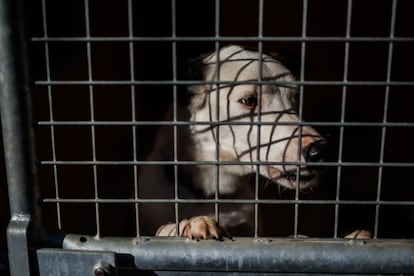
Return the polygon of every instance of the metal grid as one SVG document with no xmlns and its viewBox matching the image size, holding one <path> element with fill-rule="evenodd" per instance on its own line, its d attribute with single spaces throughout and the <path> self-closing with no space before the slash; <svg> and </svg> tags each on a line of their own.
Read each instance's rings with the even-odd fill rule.
<svg viewBox="0 0 414 276">
<path fill-rule="evenodd" d="M 389 21 L 389 36 L 352 36 L 353 0 L 347 0 L 345 36 L 308 36 L 309 0 L 300 1 L 302 12 L 301 34 L 297 36 L 267 36 L 264 31 L 264 12 L 268 3 L 263 0 L 258 1 L 257 36 L 225 36 L 221 34 L 222 16 L 222 1 L 216 0 L 214 6 L 214 36 L 180 36 L 177 30 L 177 4 L 175 0 L 171 0 L 171 36 L 137 36 L 134 23 L 134 1 L 126 1 L 127 17 L 127 34 L 122 36 L 94 36 L 91 31 L 91 0 L 83 0 L 84 36 L 57 36 L 48 34 L 50 27 L 47 0 L 41 0 L 42 35 L 31 37 L 31 46 L 42 48 L 44 60 L 38 62 L 45 65 L 45 79 L 35 79 L 33 99 L 46 90 L 46 101 L 38 105 L 42 108 L 47 107 L 48 113 L 35 121 L 36 138 L 45 139 L 44 133 L 48 133 L 47 154 L 40 152 L 40 156 L 52 157 L 38 160 L 37 164 L 41 172 L 51 170 L 48 176 L 52 176 L 53 192 L 47 191 L 42 197 L 42 205 L 48 207 L 52 206 L 56 211 L 47 211 L 56 215 L 55 228 L 65 231 L 63 208 L 69 206 L 69 213 L 73 212 L 72 207 L 93 205 L 94 220 L 92 233 L 85 233 L 91 236 L 67 235 L 63 246 L 68 249 L 103 250 L 108 246 L 118 253 L 131 252 L 136 258 L 135 265 L 144 269 L 158 268 L 164 270 L 175 269 L 168 267 L 176 256 L 167 255 L 165 262 L 159 263 L 154 262 L 158 254 L 166 254 L 158 250 L 172 245 L 182 251 L 193 250 L 192 245 L 182 244 L 180 240 L 159 241 L 155 238 L 155 244 L 142 244 L 139 250 L 130 244 L 130 238 L 121 239 L 106 238 L 101 219 L 105 215 L 102 206 L 133 205 L 134 234 L 134 246 L 142 240 L 139 209 L 142 204 L 157 203 L 168 203 L 174 206 L 175 218 L 179 222 L 179 204 L 212 203 L 218 219 L 220 204 L 232 203 L 241 204 L 255 204 L 255 229 L 254 238 L 258 237 L 259 205 L 288 205 L 294 208 L 293 228 L 291 233 L 294 238 L 286 250 L 294 255 L 304 248 L 294 241 L 299 242 L 301 210 L 309 206 L 333 206 L 334 212 L 332 240 L 313 240 L 304 247 L 323 251 L 325 245 L 339 240 L 341 206 L 368 206 L 374 208 L 373 231 L 374 240 L 368 249 L 373 254 L 379 254 L 372 248 L 383 246 L 393 252 L 401 249 L 379 241 L 381 210 L 387 206 L 414 206 L 414 201 L 409 198 L 405 200 L 386 200 L 382 198 L 383 175 L 386 168 L 401 168 L 410 169 L 414 167 L 414 161 L 392 162 L 385 160 L 387 136 L 391 128 L 412 129 L 414 125 L 412 121 L 390 121 L 388 117 L 390 96 L 393 88 L 410 88 L 414 86 L 414 80 L 396 81 L 392 78 L 393 60 L 395 56 L 394 44 L 399 43 L 414 44 L 414 37 L 395 36 L 399 0 L 392 0 Z M 305 119 L 304 112 L 306 90 L 310 87 L 341 87 L 339 121 L 310 121 L 296 124 L 300 129 L 304 126 L 336 128 L 339 132 L 337 159 L 333 161 L 306 163 L 313 166 L 323 166 L 336 169 L 334 198 L 305 198 L 297 189 L 291 197 L 274 200 L 259 198 L 259 166 L 271 163 L 251 162 L 244 163 L 256 167 L 255 186 L 256 194 L 254 199 L 221 199 L 217 192 L 212 199 L 183 199 L 178 196 L 178 167 L 198 164 L 216 166 L 217 183 L 220 165 L 236 165 L 240 163 L 218 161 L 219 152 L 217 146 L 216 161 L 184 161 L 178 159 L 177 132 L 179 127 L 188 126 L 195 123 L 178 119 L 177 108 L 179 89 L 184 86 L 207 83 L 212 85 L 231 84 L 221 81 L 219 76 L 213 81 L 184 80 L 179 77 L 179 43 L 196 42 L 212 43 L 216 52 L 224 45 L 235 41 L 257 44 L 258 54 L 264 53 L 265 43 L 284 42 L 294 42 L 300 45 L 299 77 L 295 83 L 299 86 L 298 116 L 300 120 Z M 386 78 L 382 80 L 360 81 L 350 80 L 350 49 L 353 44 L 365 42 L 387 44 Z M 309 44 L 314 42 L 323 43 L 341 43 L 344 48 L 342 80 L 307 80 L 306 75 L 306 63 Z M 171 78 L 159 80 L 140 79 L 136 77 L 136 43 L 164 43 L 170 46 L 171 62 Z M 129 80 L 100 79 L 95 77 L 94 56 L 94 45 L 102 43 L 125 43 L 129 58 L 128 69 Z M 349 102 L 349 90 L 353 87 L 377 87 L 384 90 L 382 121 L 362 122 L 347 120 L 347 106 Z M 169 165 L 174 167 L 175 194 L 173 199 L 152 199 L 140 198 L 139 190 L 142 183 L 138 183 L 139 167 L 147 165 Z M 53 75 L 51 46 L 71 43 L 80 44 L 86 51 L 86 80 L 55 79 Z M 155 120 L 139 120 L 137 103 L 140 99 L 137 90 L 141 87 L 159 86 L 172 88 L 173 117 L 171 121 Z M 379 157 L 377 161 L 344 161 L 344 146 L 346 138 L 346 131 L 348 127 L 380 129 L 380 139 Z M 141 135 L 140 127 L 159 127 L 165 125 L 173 127 L 173 161 L 146 161 L 139 156 Z M 101 120 L 97 118 L 96 103 L 100 88 L 105 86 L 127 88 L 130 101 L 130 120 Z M 341 192 L 343 188 L 344 168 L 375 168 L 377 176 L 376 191 L 373 200 L 343 199 Z M 132 155 L 130 160 L 111 160 L 101 159 L 97 143 L 101 138 L 98 133 L 101 127 L 124 127 L 130 131 Z M 84 120 L 57 119 L 55 102 L 61 87 L 86 91 L 89 118 Z M 132 168 L 132 196 L 113 198 L 101 195 L 101 168 L 109 169 L 115 167 Z M 59 143 L 57 132 L 64 128 L 86 129 L 89 134 L 83 142 L 90 145 L 90 155 L 82 159 L 65 160 L 59 157 L 58 148 L 65 147 Z M 62 190 L 66 189 L 62 183 L 62 173 L 66 167 L 91 169 L 92 191 L 90 195 L 77 197 L 62 195 Z M 229 260 L 233 257 L 231 252 L 244 248 L 246 256 L 266 251 L 271 241 L 258 239 L 245 248 L 244 240 L 234 248 L 225 242 L 220 250 Z M 383 258 L 378 257 L 377 262 L 366 264 L 367 270 L 356 265 L 356 270 L 338 266 L 336 272 L 373 272 L 379 262 L 386 262 L 388 255 Z M 303 269 L 309 264 L 305 261 L 298 266 L 298 272 L 333 272 L 322 267 L 326 264 L 322 261 L 320 266 L 314 265 L 314 270 Z M 212 267 L 213 262 L 206 262 L 197 269 L 225 270 L 220 265 Z M 342 243 L 334 243 L 327 252 L 333 255 L 344 248 Z M 205 259 L 205 251 L 196 248 L 192 255 L 198 260 Z M 195 267 L 185 259 L 176 269 L 188 270 Z M 260 73 L 258 80 L 245 83 L 264 84 L 274 84 L 274 81 L 263 80 Z M 272 162 L 271 164 L 295 165 L 299 168 L 304 162 Z M 202 124 L 216 126 L 238 123 L 216 121 Z M 367 253 L 354 247 L 347 256 Z M 285 272 L 295 272 L 294 264 L 280 269 Z M 412 241 L 406 241 L 407 256 L 411 253 Z M 245 267 L 239 268 L 247 271 L 263 269 L 253 265 L 249 268 Z M 386 266 L 385 273 L 395 272 L 396 267 Z M 211 250 L 217 250 L 217 245 L 203 244 Z M 280 251 L 280 244 L 274 243 L 270 248 Z M 412 271 L 413 266 L 409 264 L 400 268 Z M 342 260 L 340 255 L 337 260 L 328 260 L 338 265 Z M 357 259 L 350 259 L 350 264 L 358 263 Z M 249 124 L 266 125 L 260 121 Z M 286 259 L 281 258 L 278 263 L 282 264 Z M 219 141 L 219 130 L 215 135 Z M 260 130 L 257 137 L 260 142 Z M 229 268 L 237 270 L 234 265 Z"/>
<path fill-rule="evenodd" d="M 370 205 L 375 206 L 374 238 L 378 235 L 379 214 L 381 205 L 413 205 L 412 201 L 389 202 L 381 200 L 382 171 L 384 167 L 414 167 L 414 162 L 384 162 L 384 151 L 387 129 L 391 127 L 400 127 L 409 128 L 414 126 L 413 122 L 388 122 L 387 118 L 388 102 L 390 87 L 399 86 L 413 86 L 413 81 L 397 82 L 391 80 L 391 72 L 393 53 L 393 43 L 398 42 L 412 42 L 412 38 L 395 37 L 394 33 L 397 7 L 397 1 L 393 1 L 392 5 L 389 37 L 351 37 L 352 0 L 347 2 L 346 33 L 345 37 L 307 37 L 307 26 L 308 1 L 303 1 L 303 8 L 302 34 L 298 37 L 268 37 L 263 35 L 263 17 L 264 1 L 259 1 L 258 27 L 258 37 L 220 37 L 220 0 L 215 3 L 215 37 L 178 37 L 176 30 L 176 4 L 173 0 L 171 7 L 171 37 L 134 37 L 132 7 L 133 3 L 128 2 L 128 37 L 92 37 L 90 33 L 89 2 L 85 1 L 84 5 L 85 37 L 49 37 L 48 33 L 46 4 L 43 0 L 42 5 L 44 37 L 33 37 L 32 42 L 44 44 L 46 71 L 46 80 L 38 80 L 34 83 L 39 86 L 46 86 L 48 90 L 49 112 L 49 120 L 38 121 L 38 126 L 50 126 L 52 160 L 40 160 L 40 166 L 52 166 L 55 186 L 55 198 L 45 198 L 44 203 L 56 203 L 59 229 L 61 226 L 60 204 L 64 202 L 79 203 L 91 203 L 95 204 L 97 235 L 100 236 L 100 217 L 99 204 L 108 203 L 134 203 L 138 215 L 139 203 L 158 202 L 168 202 L 177 204 L 185 201 L 178 198 L 178 192 L 173 200 L 143 199 L 138 198 L 137 166 L 150 164 L 167 165 L 174 165 L 176 170 L 179 165 L 199 164 L 195 161 L 179 161 L 177 155 L 177 126 L 193 124 L 192 122 L 178 121 L 176 112 L 177 86 L 206 83 L 192 80 L 179 80 L 177 76 L 177 43 L 183 41 L 213 41 L 217 52 L 226 41 L 252 41 L 257 42 L 259 53 L 263 52 L 263 43 L 269 41 L 295 41 L 300 42 L 301 56 L 299 79 L 295 84 L 300 85 L 298 114 L 301 121 L 303 116 L 304 90 L 305 86 L 342 86 L 340 122 L 314 122 L 298 123 L 299 126 L 309 125 L 314 127 L 327 126 L 334 126 L 340 129 L 338 161 L 321 164 L 327 166 L 338 167 L 335 199 L 329 200 L 301 200 L 297 190 L 294 200 L 286 200 L 272 201 L 271 204 L 295 204 L 295 224 L 293 232 L 296 237 L 298 233 L 298 206 L 302 204 L 328 204 L 335 205 L 335 224 L 333 237 L 338 237 L 338 228 L 339 206 L 346 204 Z M 349 49 L 352 42 L 371 41 L 388 43 L 387 78 L 383 81 L 348 81 L 349 63 Z M 306 44 L 313 41 L 324 42 L 343 42 L 345 46 L 343 77 L 343 81 L 307 81 L 305 78 Z M 159 41 L 171 43 L 172 69 L 172 78 L 168 80 L 160 80 L 152 81 L 134 79 L 134 42 Z M 127 42 L 129 46 L 130 63 L 129 67 L 131 79 L 124 81 L 102 80 L 95 80 L 93 75 L 91 43 L 111 41 Z M 49 64 L 49 44 L 53 42 L 65 43 L 74 42 L 83 42 L 87 51 L 87 80 L 79 80 L 69 81 L 52 79 Z M 385 87 L 384 113 L 382 122 L 347 122 L 345 116 L 346 112 L 347 92 L 349 86 L 374 86 Z M 136 117 L 136 103 L 135 88 L 139 85 L 158 85 L 173 86 L 174 113 L 172 122 L 160 121 L 138 121 Z M 147 125 L 156 126 L 170 124 L 174 126 L 174 161 L 150 162 L 137 159 L 137 126 Z M 345 127 L 381 127 L 381 140 L 380 157 L 378 162 L 342 162 L 344 135 Z M 131 96 L 131 121 L 101 121 L 95 119 L 94 103 L 95 87 L 107 85 L 125 85 L 130 86 Z M 131 126 L 132 131 L 133 155 L 133 161 L 106 161 L 98 160 L 95 142 L 96 138 L 95 127 L 100 126 L 118 126 Z M 53 87 L 66 85 L 87 86 L 89 95 L 90 120 L 80 121 L 58 121 L 54 119 L 53 94 Z M 378 179 L 376 200 L 356 201 L 340 200 L 342 168 L 347 166 L 378 167 Z M 92 157 L 90 161 L 72 161 L 58 160 L 56 156 L 55 126 L 86 126 L 90 128 L 91 137 Z M 97 167 L 103 165 L 119 165 L 132 166 L 134 170 L 134 198 L 129 200 L 123 199 L 104 199 L 99 197 L 98 193 L 99 189 Z M 81 165 L 93 166 L 94 197 L 86 199 L 63 199 L 59 195 L 58 166 Z M 257 198 L 252 201 L 236 201 L 240 203 L 271 203 Z M 216 165 L 218 169 L 221 162 L 215 161 L 202 163 L 206 165 Z M 216 204 L 217 215 L 218 193 L 215 198 L 207 201 Z M 257 83 L 266 84 L 272 82 L 264 80 L 259 76 Z M 219 75 L 217 80 L 208 83 L 210 84 L 226 84 L 219 80 Z M 252 162 L 257 168 L 265 163 L 257 162 Z M 214 126 L 229 123 L 225 122 L 213 122 Z M 136 229 L 139 229 L 139 218 L 136 216 Z M 266 124 L 259 120 L 258 125 Z M 223 200 L 222 203 L 235 201 Z M 300 162 L 291 163 L 300 166 Z M 177 188 L 177 170 L 175 184 Z M 317 163 L 309 165 L 322 165 Z M 260 130 L 258 136 L 260 142 Z M 137 230 L 137 236 L 141 235 Z"/>
</svg>

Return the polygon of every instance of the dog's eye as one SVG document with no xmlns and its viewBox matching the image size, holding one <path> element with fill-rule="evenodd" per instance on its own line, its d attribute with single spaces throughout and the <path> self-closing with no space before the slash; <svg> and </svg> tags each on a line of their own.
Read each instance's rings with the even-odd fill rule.
<svg viewBox="0 0 414 276">
<path fill-rule="evenodd" d="M 240 103 L 250 108 L 256 107 L 257 105 L 257 97 L 255 96 L 248 96 L 246 97 L 245 97 L 239 100 Z"/>
</svg>

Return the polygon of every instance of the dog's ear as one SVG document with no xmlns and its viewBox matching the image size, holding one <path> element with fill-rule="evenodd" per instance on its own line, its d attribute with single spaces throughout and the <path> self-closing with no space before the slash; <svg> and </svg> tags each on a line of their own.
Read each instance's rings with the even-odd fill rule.
<svg viewBox="0 0 414 276">
<path fill-rule="evenodd" d="M 207 57 L 211 55 L 211 53 L 207 53 L 199 56 L 195 58 L 191 59 L 187 62 L 188 64 L 187 75 L 187 79 L 192 80 L 203 80 L 204 78 L 205 66 L 206 68 L 205 60 Z"/>
<path fill-rule="evenodd" d="M 202 60 L 198 58 L 194 58 L 192 59 L 186 60 L 182 63 L 181 72 L 183 73 L 182 78 L 188 81 L 197 81 L 202 80 Z M 178 85 L 179 92 L 177 95 L 178 97 L 178 102 L 181 106 L 185 108 L 190 105 L 192 96 L 194 92 L 192 86 L 194 85 L 186 86 Z"/>
<path fill-rule="evenodd" d="M 201 83 L 199 84 L 190 85 L 187 89 L 185 94 L 185 98 L 182 102 L 187 106 L 194 110 L 198 109 L 204 105 L 206 98 L 206 93 L 207 85 Z M 205 78 L 205 71 L 207 66 L 205 63 L 205 59 L 212 54 L 208 53 L 195 58 L 188 60 L 187 73 L 186 79 L 192 81 L 203 81 Z"/>
<path fill-rule="evenodd" d="M 188 94 L 187 92 L 188 97 L 187 102 L 190 109 L 194 112 L 198 110 L 203 107 L 206 103 L 208 94 L 207 89 L 208 89 L 206 84 L 196 84 L 198 85 L 193 85 L 189 87 L 188 88 Z"/>
<path fill-rule="evenodd" d="M 287 57 L 277 52 L 266 52 L 266 54 L 274 59 L 283 63 L 287 60 Z"/>
</svg>

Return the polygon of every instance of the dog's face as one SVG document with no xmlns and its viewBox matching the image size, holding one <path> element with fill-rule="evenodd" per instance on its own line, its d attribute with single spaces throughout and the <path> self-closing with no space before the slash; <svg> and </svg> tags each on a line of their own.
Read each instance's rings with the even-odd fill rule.
<svg viewBox="0 0 414 276">
<path fill-rule="evenodd" d="M 276 182 L 281 185 L 292 189 L 296 188 L 298 183 L 300 190 L 316 183 L 318 179 L 318 172 L 302 163 L 299 171 L 297 162 L 321 161 L 320 152 L 323 139 L 314 129 L 308 126 L 298 127 L 299 119 L 294 107 L 296 88 L 290 82 L 294 80 L 293 76 L 281 63 L 266 55 L 260 59 L 257 52 L 248 51 L 238 46 L 229 46 L 220 50 L 220 56 L 219 65 L 215 53 L 204 59 L 204 81 L 218 81 L 218 85 L 214 84 L 197 85 L 191 89 L 194 93 L 190 107 L 192 115 L 191 121 L 202 122 L 220 122 L 220 126 L 192 125 L 192 132 L 203 145 L 203 150 L 212 153 L 201 158 L 215 160 L 216 145 L 219 144 L 220 161 L 267 162 L 259 167 L 260 174 Z M 240 175 L 256 171 L 256 165 L 225 166 L 231 173 Z M 258 84 L 259 80 L 264 80 L 265 84 Z"/>
</svg>

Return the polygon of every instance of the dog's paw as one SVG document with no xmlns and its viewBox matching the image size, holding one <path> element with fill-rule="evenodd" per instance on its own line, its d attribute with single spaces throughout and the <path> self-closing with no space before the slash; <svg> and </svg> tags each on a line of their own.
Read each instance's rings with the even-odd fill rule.
<svg viewBox="0 0 414 276">
<path fill-rule="evenodd" d="M 210 217 L 206 216 L 197 216 L 188 220 L 186 224 L 183 229 L 182 236 L 186 236 L 190 239 L 221 239 L 221 231 L 216 221 Z"/>
<path fill-rule="evenodd" d="M 371 239 L 372 237 L 372 233 L 366 230 L 356 230 L 349 234 L 344 237 L 344 238 L 349 239 Z"/>
</svg>

